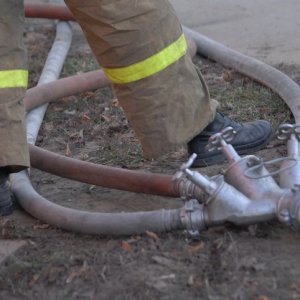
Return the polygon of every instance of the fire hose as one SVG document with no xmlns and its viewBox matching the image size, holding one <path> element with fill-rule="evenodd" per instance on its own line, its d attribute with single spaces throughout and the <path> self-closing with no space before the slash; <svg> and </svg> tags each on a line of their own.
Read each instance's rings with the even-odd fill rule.
<svg viewBox="0 0 300 300">
<path fill-rule="evenodd" d="M 16 196 L 22 207 L 35 217 L 54 226 L 87 233 L 120 235 L 125 234 L 143 233 L 145 230 L 162 231 L 184 229 L 195 231 L 230 222 L 239 225 L 250 224 L 276 218 L 285 223 L 299 229 L 299 194 L 297 188 L 298 181 L 292 180 L 292 184 L 286 186 L 282 179 L 278 186 L 258 158 L 253 156 L 240 158 L 228 142 L 224 132 L 213 138 L 218 140 L 230 164 L 227 173 L 223 176 L 208 178 L 195 171 L 189 170 L 193 157 L 187 162 L 175 176 L 128 171 L 110 167 L 96 166 L 62 157 L 30 145 L 31 159 L 32 166 L 57 175 L 89 183 L 91 178 L 93 184 L 139 192 L 151 193 L 174 197 L 181 197 L 186 201 L 183 208 L 175 210 L 164 210 L 148 212 L 109 214 L 84 212 L 58 206 L 39 195 L 32 187 L 27 172 L 11 176 L 12 191 Z M 274 68 L 252 58 L 241 54 L 211 40 L 188 28 L 184 28 L 186 34 L 195 40 L 198 52 L 226 66 L 236 70 L 271 88 L 280 95 L 290 108 L 296 120 L 296 124 L 299 122 L 299 110 L 298 105 L 300 94 L 299 86 L 287 76 Z M 278 137 L 288 141 L 289 155 L 293 157 L 284 161 L 285 166 L 280 174 L 297 174 L 298 164 L 298 125 L 285 125 L 281 129 Z M 63 6 L 42 6 L 26 5 L 26 15 L 32 17 L 62 18 L 64 20 L 73 20 L 72 14 Z M 58 80 L 53 82 L 40 85 L 28 91 L 25 98 L 31 99 L 35 98 L 34 103 L 24 102 L 28 110 L 37 104 L 55 100 L 60 97 L 66 96 L 62 93 L 54 96 L 43 90 L 58 85 L 62 81 Z M 100 70 L 89 74 L 77 76 L 79 82 L 85 76 L 98 76 L 102 79 L 99 85 L 108 83 Z M 73 94 L 90 88 L 87 83 L 81 91 L 77 84 Z M 73 88 L 68 88 L 64 85 L 67 95 L 72 93 Z M 91 85 L 91 90 L 98 86 L 95 80 Z M 207 199 L 203 201 L 202 193 L 207 194 Z M 66 167 L 73 168 L 71 172 L 66 172 Z M 241 180 L 236 182 L 237 173 Z M 105 177 L 108 171 L 112 174 Z M 62 21 L 58 24 L 68 24 Z M 78 178 L 77 173 L 82 173 Z M 130 190 L 129 186 L 135 187 Z"/>
</svg>

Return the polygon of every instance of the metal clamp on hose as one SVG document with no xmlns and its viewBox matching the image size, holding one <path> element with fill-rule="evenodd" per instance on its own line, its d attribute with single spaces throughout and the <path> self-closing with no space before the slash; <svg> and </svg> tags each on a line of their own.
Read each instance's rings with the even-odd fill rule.
<svg viewBox="0 0 300 300">
<path fill-rule="evenodd" d="M 206 228 L 205 224 L 204 219 L 203 209 L 196 199 L 192 199 L 192 200 L 187 201 L 182 209 L 180 214 L 181 222 L 191 235 L 195 235 L 199 234 L 199 231 Z"/>
</svg>

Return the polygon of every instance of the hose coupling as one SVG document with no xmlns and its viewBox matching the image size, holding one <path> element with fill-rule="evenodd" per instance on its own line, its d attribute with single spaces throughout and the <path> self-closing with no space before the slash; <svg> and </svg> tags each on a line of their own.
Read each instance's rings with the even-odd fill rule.
<svg viewBox="0 0 300 300">
<path fill-rule="evenodd" d="M 188 201 L 187 201 L 181 210 L 180 215 L 181 221 L 184 227 L 191 235 L 195 235 L 199 234 L 199 231 L 206 229 L 206 225 L 205 225 L 203 208 L 196 199 L 192 199 Z"/>
<path fill-rule="evenodd" d="M 206 193 L 206 194 L 211 195 L 215 193 L 215 192 L 218 188 L 218 186 L 215 181 L 199 173 L 200 172 L 190 170 L 189 168 L 193 163 L 197 156 L 196 153 L 192 154 L 188 161 L 181 166 L 180 171 L 181 174 L 185 174 L 187 178 Z"/>
<path fill-rule="evenodd" d="M 185 170 L 190 167 L 191 167 L 196 157 L 196 154 L 193 154 L 188 160 L 187 162 L 182 164 L 179 171 L 177 171 L 174 175 L 172 179 L 173 183 L 173 188 L 177 194 L 179 194 L 181 199 L 184 201 L 187 201 L 191 199 L 196 199 L 199 201 L 198 202 L 202 203 L 203 201 L 204 194 L 202 189 L 193 182 L 187 178 L 186 178 L 185 174 Z"/>
<path fill-rule="evenodd" d="M 205 195 L 202 189 L 200 188 L 188 179 L 182 174 L 178 177 L 175 177 L 176 175 L 173 178 L 173 190 L 174 188 L 176 194 L 179 194 L 181 199 L 185 202 L 191 199 L 197 199 L 199 203 L 203 203 L 205 199 Z"/>
</svg>

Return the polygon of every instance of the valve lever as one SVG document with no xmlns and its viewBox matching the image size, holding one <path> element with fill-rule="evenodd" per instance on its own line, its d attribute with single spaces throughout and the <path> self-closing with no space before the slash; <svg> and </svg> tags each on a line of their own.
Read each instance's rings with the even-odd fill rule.
<svg viewBox="0 0 300 300">
<path fill-rule="evenodd" d="M 222 131 L 211 136 L 206 147 L 207 151 L 211 152 L 212 151 L 218 151 L 222 150 L 225 156 L 229 161 L 230 162 L 235 162 L 241 159 L 240 158 L 240 157 L 231 144 L 229 144 L 234 138 L 236 134 L 236 131 L 231 127 L 227 127 L 222 130 Z"/>
<path fill-rule="evenodd" d="M 208 143 L 206 147 L 208 151 L 210 151 L 221 150 L 223 146 L 227 145 L 230 141 L 232 141 L 236 134 L 236 131 L 231 127 L 226 127 L 220 132 L 215 134 L 210 137 Z"/>
<path fill-rule="evenodd" d="M 296 138 L 299 143 L 300 141 L 300 125 L 294 124 L 296 125 L 288 124 L 284 124 L 280 125 L 276 133 L 276 136 L 278 140 L 280 140 L 284 141 L 289 140 L 294 137 Z"/>
</svg>

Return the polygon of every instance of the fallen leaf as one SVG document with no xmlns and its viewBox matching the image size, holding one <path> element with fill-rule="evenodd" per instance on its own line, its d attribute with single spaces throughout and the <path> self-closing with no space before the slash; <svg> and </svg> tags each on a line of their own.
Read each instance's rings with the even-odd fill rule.
<svg viewBox="0 0 300 300">
<path fill-rule="evenodd" d="M 270 298 L 266 296 L 262 295 L 260 296 L 259 296 L 255 299 L 258 300 L 270 300 Z"/>
<path fill-rule="evenodd" d="M 77 138 L 83 139 L 83 129 L 82 129 L 78 132 L 76 132 L 69 134 L 69 137 L 72 139 L 79 139 Z"/>
<path fill-rule="evenodd" d="M 62 112 L 65 114 L 70 115 L 75 115 L 76 114 L 76 110 L 66 110 Z"/>
<path fill-rule="evenodd" d="M 162 280 L 175 279 L 176 277 L 176 275 L 172 273 L 173 274 L 163 275 L 158 278 Z"/>
<path fill-rule="evenodd" d="M 169 259 L 165 257 L 159 256 L 153 256 L 152 259 L 154 262 L 160 265 L 162 265 L 171 269 L 177 268 L 176 267 L 176 262 L 173 260 Z"/>
<path fill-rule="evenodd" d="M 118 99 L 113 99 L 112 102 L 112 106 L 115 107 L 119 107 L 119 103 Z"/>
<path fill-rule="evenodd" d="M 67 143 L 65 152 L 66 156 L 69 156 L 69 158 L 72 154 L 69 144 L 70 143 Z"/>
<path fill-rule="evenodd" d="M 5 220 L 1 220 L 1 224 L 0 224 L 3 228 L 8 222 L 9 224 L 9 219 L 3 219 Z"/>
<path fill-rule="evenodd" d="M 112 119 L 107 116 L 102 114 L 99 116 L 106 122 L 110 122 L 111 120 Z"/>
<path fill-rule="evenodd" d="M 123 250 L 130 252 L 132 252 L 132 248 L 128 242 L 124 241 L 122 241 L 122 245 L 121 246 Z"/>
<path fill-rule="evenodd" d="M 88 99 L 94 99 L 95 97 L 95 93 L 93 92 L 85 92 L 84 95 L 85 98 Z"/>
<path fill-rule="evenodd" d="M 75 278 L 86 272 L 88 269 L 85 263 L 78 271 L 72 271 L 69 275 L 66 281 L 66 283 L 71 283 L 74 279 Z"/>
<path fill-rule="evenodd" d="M 32 288 L 36 282 L 37 282 L 40 277 L 40 275 L 37 274 L 33 275 L 33 276 L 30 282 L 29 283 L 29 287 Z"/>
<path fill-rule="evenodd" d="M 83 141 L 84 136 L 83 135 L 83 129 L 81 129 L 78 134 L 78 135 Z"/>
<path fill-rule="evenodd" d="M 145 234 L 150 238 L 156 241 L 159 241 L 159 238 L 157 234 L 151 231 L 146 231 Z"/>
<path fill-rule="evenodd" d="M 53 111 L 56 112 L 62 112 L 63 111 L 63 107 L 57 106 L 57 105 L 53 107 Z"/>
<path fill-rule="evenodd" d="M 225 70 L 221 76 L 221 81 L 232 83 L 234 80 L 234 71 L 230 70 Z"/>
<path fill-rule="evenodd" d="M 188 279 L 187 284 L 189 286 L 193 286 L 195 282 L 194 277 L 194 275 L 190 275 Z"/>
<path fill-rule="evenodd" d="M 291 290 L 299 290 L 299 288 L 296 283 L 292 283 L 287 287 Z"/>
<path fill-rule="evenodd" d="M 81 115 L 81 121 L 82 123 L 86 123 L 92 119 L 86 114 L 82 114 L 84 115 Z"/>
<path fill-rule="evenodd" d="M 245 256 L 240 262 L 240 267 L 247 270 L 248 269 L 254 271 L 261 271 L 265 269 L 265 264 L 258 261 L 256 257 L 251 257 Z"/>
<path fill-rule="evenodd" d="M 53 129 L 53 123 L 44 123 L 43 126 L 44 129 L 48 131 L 52 131 Z"/>
<path fill-rule="evenodd" d="M 189 246 L 188 249 L 189 252 L 194 253 L 201 251 L 205 248 L 205 243 L 203 242 L 201 242 L 193 246 Z"/>
<path fill-rule="evenodd" d="M 63 269 L 59 267 L 51 267 L 48 271 L 47 276 L 48 282 L 51 283 L 55 282 L 57 280 L 61 273 L 63 273 Z"/>
<path fill-rule="evenodd" d="M 39 224 L 33 225 L 33 228 L 34 230 L 39 229 L 47 229 L 51 226 L 50 225 L 45 223 L 46 224 Z"/>
</svg>

